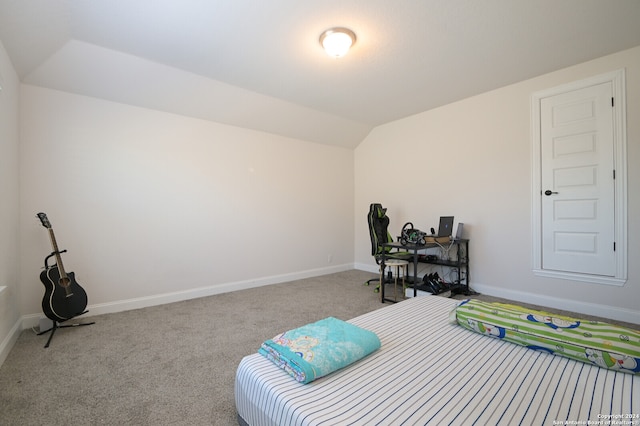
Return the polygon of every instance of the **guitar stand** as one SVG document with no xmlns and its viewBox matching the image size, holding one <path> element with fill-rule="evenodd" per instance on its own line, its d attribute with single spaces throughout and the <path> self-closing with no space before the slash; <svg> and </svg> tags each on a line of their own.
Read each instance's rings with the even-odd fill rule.
<svg viewBox="0 0 640 426">
<path fill-rule="evenodd" d="M 69 328 L 73 327 L 86 326 L 95 324 L 95 322 L 85 323 L 78 323 L 62 325 L 57 321 L 53 321 L 53 326 L 47 330 L 41 331 L 36 334 L 39 336 L 50 332 L 50 335 L 44 347 L 44 348 L 48 348 L 56 330 L 59 328 Z M 82 315 L 89 311 L 85 311 L 73 317 L 68 319 L 62 322 L 65 322 L 77 317 L 77 316 Z"/>
<path fill-rule="evenodd" d="M 57 254 L 61 254 L 67 252 L 66 248 L 65 250 L 59 251 L 54 251 L 49 255 L 45 258 L 44 263 L 44 269 L 48 271 L 49 267 L 48 263 L 49 259 Z M 85 313 L 85 312 L 82 313 L 78 315 L 81 315 Z"/>
</svg>

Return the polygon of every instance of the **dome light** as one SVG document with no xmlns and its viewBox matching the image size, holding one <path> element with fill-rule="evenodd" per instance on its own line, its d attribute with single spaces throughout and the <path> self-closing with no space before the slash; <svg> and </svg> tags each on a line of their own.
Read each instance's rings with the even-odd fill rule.
<svg viewBox="0 0 640 426">
<path fill-rule="evenodd" d="M 320 37 L 320 43 L 323 47 L 329 56 L 336 57 L 342 57 L 347 53 L 356 40 L 356 36 L 354 32 L 346 28 L 331 28 L 322 33 Z"/>
</svg>

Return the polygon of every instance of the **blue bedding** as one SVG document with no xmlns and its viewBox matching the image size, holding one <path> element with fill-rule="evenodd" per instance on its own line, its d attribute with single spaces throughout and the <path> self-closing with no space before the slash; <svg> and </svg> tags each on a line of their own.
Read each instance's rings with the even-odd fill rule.
<svg viewBox="0 0 640 426">
<path fill-rule="evenodd" d="M 258 352 L 270 360 L 289 374 L 297 381 L 305 384 L 345 367 L 379 349 L 381 345 L 379 338 L 375 333 L 338 319 L 330 317 L 278 335 L 264 342 Z"/>
</svg>

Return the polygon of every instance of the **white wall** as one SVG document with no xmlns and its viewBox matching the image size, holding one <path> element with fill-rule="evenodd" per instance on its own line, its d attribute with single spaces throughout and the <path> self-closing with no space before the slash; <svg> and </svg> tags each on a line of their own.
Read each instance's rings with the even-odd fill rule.
<svg viewBox="0 0 640 426">
<path fill-rule="evenodd" d="M 18 179 L 19 174 L 18 147 L 18 126 L 19 84 L 17 76 L 2 44 L 0 43 L 0 107 L 0 195 L 1 199 L 0 206 L 0 366 L 17 337 L 19 313 L 19 299 L 20 295 L 18 259 L 19 245 L 19 202 Z"/>
<path fill-rule="evenodd" d="M 640 123 L 635 119 L 640 113 L 640 47 L 513 85 L 379 127 L 353 151 L 172 114 L 20 84 L 4 51 L 0 48 L 0 71 L 4 88 L 0 96 L 0 288 L 0 357 L 12 344 L 21 315 L 25 326 L 41 315 L 40 303 L 44 289 L 38 278 L 43 259 L 51 250 L 47 234 L 34 215 L 41 210 L 48 214 L 64 254 L 65 265 L 88 292 L 90 313 L 110 312 L 346 269 L 354 266 L 374 271 L 365 216 L 372 201 L 388 206 L 393 233 L 410 219 L 419 229 L 436 226 L 439 215 L 452 214 L 465 223 L 471 242 L 471 286 L 484 293 L 640 323 L 640 266 L 635 261 L 640 253 L 640 190 Z M 627 73 L 628 135 L 629 281 L 623 288 L 534 277 L 531 271 L 531 185 L 530 96 L 533 92 L 624 67 Z"/>
<path fill-rule="evenodd" d="M 21 311 L 24 315 L 39 314 L 43 288 L 37 277 L 44 257 L 51 252 L 48 235 L 35 216 L 40 210 L 48 214 L 60 247 L 69 251 L 62 256 L 67 270 L 75 271 L 77 280 L 88 293 L 91 314 L 154 304 L 351 268 L 353 264 L 353 151 L 167 113 L 31 86 L 22 85 L 20 126 L 21 136 L 22 292 Z"/>
<path fill-rule="evenodd" d="M 471 285 L 478 291 L 508 298 L 640 323 L 640 265 L 634 259 L 640 258 L 640 169 L 640 123 L 637 119 L 640 115 L 640 47 L 622 52 L 473 97 L 376 128 L 355 150 L 355 261 L 359 268 L 375 271 L 365 217 L 370 203 L 379 202 L 389 209 L 391 235 L 396 235 L 406 221 L 412 221 L 416 227 L 425 230 L 436 227 L 439 215 L 452 215 L 465 224 L 466 237 L 470 238 Z M 530 96 L 534 92 L 621 68 L 626 68 L 627 91 L 629 279 L 625 286 L 619 287 L 537 277 L 532 274 L 531 195 L 531 167 Z"/>
</svg>

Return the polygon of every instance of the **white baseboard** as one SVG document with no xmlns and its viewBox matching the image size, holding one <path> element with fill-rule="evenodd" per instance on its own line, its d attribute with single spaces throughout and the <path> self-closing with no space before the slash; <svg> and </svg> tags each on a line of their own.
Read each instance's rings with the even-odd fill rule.
<svg viewBox="0 0 640 426">
<path fill-rule="evenodd" d="M 297 280 L 355 269 L 353 263 L 334 266 L 260 278 L 220 284 L 176 292 L 154 295 L 144 297 L 90 305 L 87 308 L 89 312 L 81 317 L 82 318 L 109 313 L 113 313 L 159 305 L 187 300 L 235 291 Z M 42 313 L 26 315 L 22 317 L 22 329 L 38 326 Z"/>
<path fill-rule="evenodd" d="M 471 283 L 472 289 L 486 295 L 517 301 L 522 303 L 526 303 L 578 313 L 616 320 L 636 324 L 640 324 L 640 311 L 627 309 L 601 304 L 577 301 L 572 299 L 563 299 L 551 296 L 530 293 L 505 289 L 477 283 Z"/>
<path fill-rule="evenodd" d="M 0 367 L 7 357 L 9 353 L 15 344 L 22 330 L 21 325 L 21 320 L 18 320 L 11 329 L 5 338 L 0 344 Z"/>
<path fill-rule="evenodd" d="M 373 273 L 378 274 L 380 273 L 380 267 L 377 265 L 373 264 L 355 263 L 354 267 L 355 269 Z"/>
<path fill-rule="evenodd" d="M 578 301 L 571 299 L 563 299 L 551 296 L 543 295 L 511 290 L 473 282 L 469 284 L 472 289 L 486 295 L 507 299 L 523 303 L 526 303 L 578 313 L 580 313 L 636 324 L 640 324 L 640 311 L 621 308 L 603 304 L 597 304 Z M 355 269 L 376 273 L 380 272 L 377 265 L 373 265 L 360 263 L 355 263 Z"/>
</svg>

